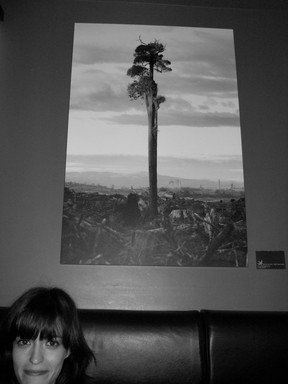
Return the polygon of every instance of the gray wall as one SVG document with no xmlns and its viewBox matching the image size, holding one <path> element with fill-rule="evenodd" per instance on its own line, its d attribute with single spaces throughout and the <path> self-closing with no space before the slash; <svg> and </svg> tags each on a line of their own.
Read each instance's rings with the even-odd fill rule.
<svg viewBox="0 0 288 384">
<path fill-rule="evenodd" d="M 1 149 L 0 232 L 0 305 L 7 305 L 26 288 L 36 284 L 54 284 L 62 286 L 74 296 L 79 307 L 95 308 L 148 309 L 198 309 L 202 308 L 288 310 L 288 270 L 256 270 L 255 250 L 284 250 L 287 257 L 288 241 L 288 159 L 287 155 L 288 131 L 288 11 L 272 11 L 206 8 L 174 5 L 157 5 L 102 1 L 36 1 L 2 0 L 1 5 L 5 12 L 4 21 L 0 23 L 0 142 Z M 74 22 L 98 22 L 160 24 L 228 28 L 234 29 L 240 107 L 247 213 L 249 260 L 249 268 L 237 269 L 213 268 L 79 266 L 60 265 L 61 227 L 68 115 L 70 78 Z"/>
</svg>

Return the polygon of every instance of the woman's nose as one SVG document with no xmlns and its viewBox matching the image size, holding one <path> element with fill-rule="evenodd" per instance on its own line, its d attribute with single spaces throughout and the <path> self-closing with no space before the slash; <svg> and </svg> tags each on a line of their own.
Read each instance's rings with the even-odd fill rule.
<svg viewBox="0 0 288 384">
<path fill-rule="evenodd" d="M 30 358 L 30 362 L 35 365 L 40 364 L 43 360 L 43 354 L 42 347 L 40 341 L 36 339 L 33 344 L 32 346 Z"/>
</svg>

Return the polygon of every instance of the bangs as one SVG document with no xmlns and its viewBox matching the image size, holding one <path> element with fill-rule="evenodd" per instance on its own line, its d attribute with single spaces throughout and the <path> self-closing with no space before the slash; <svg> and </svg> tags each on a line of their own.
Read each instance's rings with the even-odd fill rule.
<svg viewBox="0 0 288 384">
<path fill-rule="evenodd" d="M 37 312 L 31 313 L 27 311 L 23 311 L 18 317 L 15 322 L 13 329 L 12 336 L 14 340 L 18 337 L 25 339 L 36 339 L 39 334 L 41 340 L 45 339 L 50 340 L 57 337 L 63 337 L 63 344 L 66 344 L 63 335 L 63 321 L 60 317 L 55 314 Z"/>
</svg>

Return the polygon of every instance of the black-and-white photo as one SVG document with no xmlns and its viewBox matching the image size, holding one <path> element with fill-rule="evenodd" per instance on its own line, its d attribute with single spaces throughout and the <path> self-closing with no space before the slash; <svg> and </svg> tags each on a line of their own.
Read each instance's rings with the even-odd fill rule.
<svg viewBox="0 0 288 384">
<path fill-rule="evenodd" d="M 61 249 L 61 264 L 160 266 L 194 267 L 202 266 L 247 267 L 247 231 L 241 136 L 233 30 L 166 26 L 107 24 L 87 24 L 75 23 L 71 83 Z"/>
</svg>

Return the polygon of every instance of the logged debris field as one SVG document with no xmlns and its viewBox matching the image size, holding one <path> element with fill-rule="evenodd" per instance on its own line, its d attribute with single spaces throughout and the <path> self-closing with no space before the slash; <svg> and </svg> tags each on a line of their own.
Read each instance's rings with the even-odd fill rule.
<svg viewBox="0 0 288 384">
<path fill-rule="evenodd" d="M 136 191 L 101 193 L 83 188 L 66 186 L 64 192 L 61 256 L 61 264 L 120 265 L 159 266 L 214 266 L 243 267 L 247 266 L 247 235 L 245 201 L 245 197 L 218 196 L 214 194 L 212 199 L 208 193 L 199 195 L 186 191 L 175 193 L 164 191 L 158 193 L 158 217 L 151 219 L 149 215 L 149 199 L 146 191 Z"/>
</svg>

